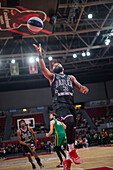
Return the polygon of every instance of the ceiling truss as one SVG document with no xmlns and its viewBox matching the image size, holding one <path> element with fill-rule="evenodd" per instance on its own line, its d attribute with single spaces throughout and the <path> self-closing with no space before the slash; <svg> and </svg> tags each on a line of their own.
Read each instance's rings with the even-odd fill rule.
<svg viewBox="0 0 113 170">
<path fill-rule="evenodd" d="M 34 43 L 39 44 L 37 43 L 42 43 L 43 55 L 46 63 L 49 68 L 49 64 L 48 57 L 50 54 L 54 58 L 61 62 L 65 69 L 66 73 L 76 74 L 85 75 L 86 77 L 90 74 L 94 72 L 96 73 L 96 69 L 102 75 L 102 71 L 107 70 L 106 75 L 108 72 L 111 76 L 111 72 L 113 64 L 113 58 L 112 53 L 113 55 L 112 45 L 113 47 L 112 36 L 110 45 L 106 46 L 104 43 L 105 39 L 103 35 L 110 33 L 113 28 L 113 20 L 112 22 L 113 14 L 113 0 L 103 0 L 95 1 L 85 0 L 84 3 L 78 3 L 78 8 L 79 15 L 77 19 L 76 17 L 76 22 L 70 23 L 67 16 L 69 15 L 69 8 L 72 8 L 72 3 L 68 0 L 67 2 L 59 4 L 58 11 L 57 21 L 55 29 L 53 34 L 49 35 L 34 34 L 27 36 L 23 36 L 19 39 L 15 40 L 13 35 L 9 37 L 0 37 L 0 61 L 4 63 L 4 64 L 0 66 L 0 80 L 1 78 L 0 84 L 9 83 L 28 81 L 39 81 L 43 80 L 42 74 L 39 69 L 38 76 L 34 75 L 29 75 L 29 69 L 28 62 L 26 65 L 26 61 L 28 61 L 29 56 L 37 56 L 35 49 L 32 45 Z M 10 75 L 10 59 L 15 58 L 20 65 L 19 69 L 21 70 L 21 74 L 18 76 L 18 80 Z M 89 20 L 87 17 L 88 12 L 91 12 L 92 10 L 96 17 Z M 91 51 L 91 56 L 82 57 L 82 51 L 83 52 Z M 77 53 L 77 58 L 73 60 L 73 53 Z M 110 72 L 108 71 L 110 68 Z M 97 72 L 97 76 L 99 75 Z M 96 12 L 95 7 L 97 10 Z"/>
</svg>

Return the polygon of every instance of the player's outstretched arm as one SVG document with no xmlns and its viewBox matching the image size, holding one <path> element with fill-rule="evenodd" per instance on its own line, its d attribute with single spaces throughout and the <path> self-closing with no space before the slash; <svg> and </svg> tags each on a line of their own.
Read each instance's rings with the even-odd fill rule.
<svg viewBox="0 0 113 170">
<path fill-rule="evenodd" d="M 87 94 L 89 90 L 86 86 L 81 85 L 76 79 L 74 76 L 70 76 L 72 77 L 75 88 L 79 90 L 81 92 L 85 94 Z"/>
<path fill-rule="evenodd" d="M 33 45 L 36 49 L 39 55 L 39 64 L 42 71 L 45 77 L 51 82 L 53 77 L 53 73 L 52 73 L 47 69 L 44 61 L 42 57 L 41 43 L 40 45 L 39 43 L 39 47 L 35 44 L 33 44 Z"/>
<path fill-rule="evenodd" d="M 49 137 L 53 132 L 53 130 L 55 122 L 53 119 L 50 123 L 50 129 L 49 133 L 46 133 L 46 137 Z"/>
</svg>

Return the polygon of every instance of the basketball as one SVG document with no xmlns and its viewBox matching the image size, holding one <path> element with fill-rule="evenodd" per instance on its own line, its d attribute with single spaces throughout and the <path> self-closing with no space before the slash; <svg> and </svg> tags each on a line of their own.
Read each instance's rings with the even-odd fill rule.
<svg viewBox="0 0 113 170">
<path fill-rule="evenodd" d="M 27 27 L 29 31 L 33 33 L 37 33 L 41 31 L 43 28 L 43 23 L 41 19 L 37 17 L 33 17 L 29 19 L 27 23 Z"/>
</svg>

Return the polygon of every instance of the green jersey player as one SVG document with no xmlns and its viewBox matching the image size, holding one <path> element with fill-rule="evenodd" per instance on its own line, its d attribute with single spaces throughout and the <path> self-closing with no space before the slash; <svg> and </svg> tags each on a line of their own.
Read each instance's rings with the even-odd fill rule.
<svg viewBox="0 0 113 170">
<path fill-rule="evenodd" d="M 58 167 L 63 167 L 63 160 L 61 154 L 62 153 L 66 159 L 66 155 L 64 151 L 61 147 L 61 146 L 66 144 L 67 140 L 65 131 L 66 127 L 66 126 L 65 124 L 61 122 L 56 119 L 57 116 L 56 113 L 50 113 L 50 121 L 51 119 L 50 124 L 50 129 L 49 133 L 46 134 L 46 137 L 49 137 L 53 132 L 55 135 L 55 150 L 60 160 L 60 164 L 56 167 L 60 168 Z"/>
</svg>

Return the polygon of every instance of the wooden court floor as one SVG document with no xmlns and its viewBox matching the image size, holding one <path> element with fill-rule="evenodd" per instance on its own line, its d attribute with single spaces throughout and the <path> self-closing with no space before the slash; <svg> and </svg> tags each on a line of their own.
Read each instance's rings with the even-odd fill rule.
<svg viewBox="0 0 113 170">
<path fill-rule="evenodd" d="M 106 167 L 111 167 L 112 170 L 113 166 L 113 147 L 93 147 L 89 148 L 86 148 L 77 150 L 79 155 L 83 160 L 83 163 L 79 165 L 72 164 L 72 170 L 81 170 L 93 168 Z M 31 165 L 27 162 L 27 158 L 17 158 L 19 159 L 5 160 L 0 160 L 0 170 L 32 170 Z M 57 166 L 59 164 L 59 160 L 57 158 L 56 153 L 53 153 L 49 155 L 44 155 L 40 156 L 45 167 L 44 166 L 44 170 L 49 170 L 64 169 L 62 168 L 56 168 L 56 164 Z M 38 167 L 38 165 L 35 165 L 37 166 L 37 170 L 41 168 Z"/>
</svg>

